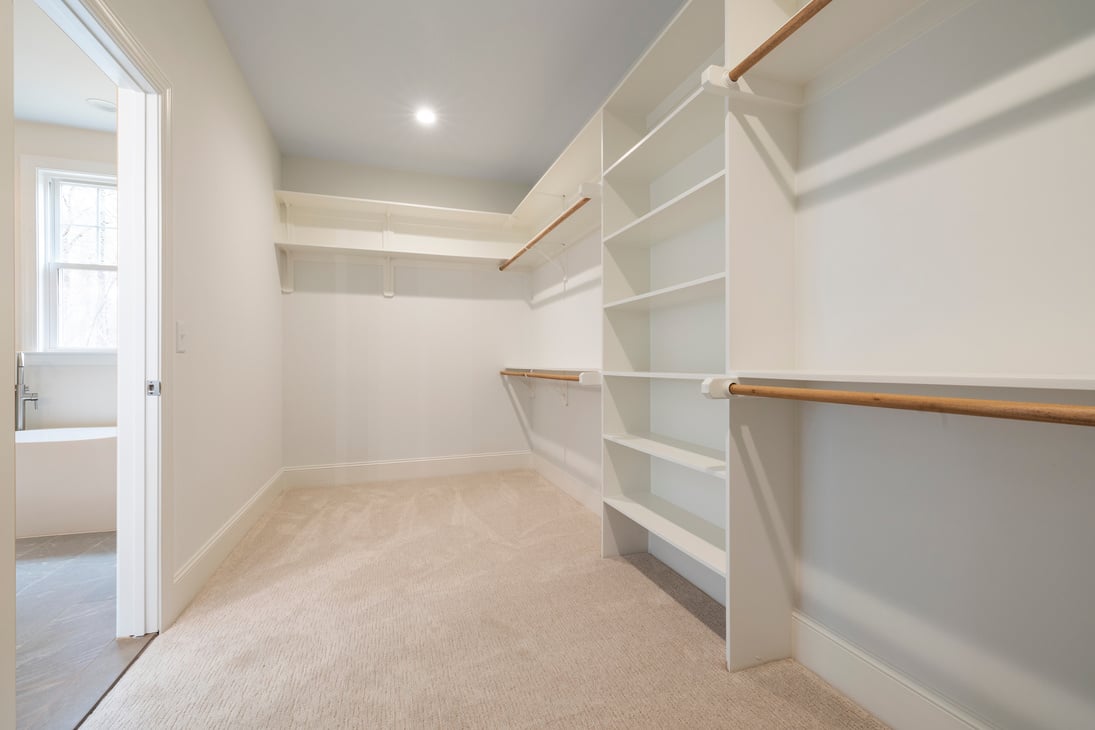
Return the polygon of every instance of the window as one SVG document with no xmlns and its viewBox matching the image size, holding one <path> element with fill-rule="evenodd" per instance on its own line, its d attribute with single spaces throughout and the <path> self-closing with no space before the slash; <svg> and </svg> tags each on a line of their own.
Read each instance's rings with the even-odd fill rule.
<svg viewBox="0 0 1095 730">
<path fill-rule="evenodd" d="M 114 350 L 117 346 L 117 276 L 118 244 L 116 179 L 112 177 L 54 170 L 39 170 L 40 230 L 38 257 L 39 264 L 38 315 L 39 343 L 45 343 L 48 350 Z"/>
</svg>

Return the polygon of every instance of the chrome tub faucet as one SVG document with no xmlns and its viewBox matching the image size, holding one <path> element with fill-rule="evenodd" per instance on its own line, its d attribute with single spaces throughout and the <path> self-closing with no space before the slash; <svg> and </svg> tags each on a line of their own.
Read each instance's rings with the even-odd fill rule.
<svg viewBox="0 0 1095 730">
<path fill-rule="evenodd" d="M 26 405 L 29 401 L 34 403 L 35 410 L 37 410 L 38 392 L 29 392 L 29 388 L 25 383 L 24 369 L 25 363 L 25 352 L 17 352 L 17 382 L 15 386 L 15 431 L 21 431 L 26 429 Z"/>
</svg>

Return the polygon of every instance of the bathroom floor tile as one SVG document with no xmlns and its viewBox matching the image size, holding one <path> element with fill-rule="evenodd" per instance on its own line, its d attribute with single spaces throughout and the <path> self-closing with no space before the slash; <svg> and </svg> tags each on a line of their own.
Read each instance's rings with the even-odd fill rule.
<svg viewBox="0 0 1095 730">
<path fill-rule="evenodd" d="M 115 639 L 116 583 L 116 538 L 113 532 L 20 539 L 16 543 L 17 725 L 18 729 L 73 728 L 113 684 L 153 636 L 130 639 Z"/>
</svg>

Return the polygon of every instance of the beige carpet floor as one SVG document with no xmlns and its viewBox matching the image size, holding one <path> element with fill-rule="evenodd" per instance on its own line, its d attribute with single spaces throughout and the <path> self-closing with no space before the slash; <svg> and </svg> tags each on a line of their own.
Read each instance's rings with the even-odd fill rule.
<svg viewBox="0 0 1095 730">
<path fill-rule="evenodd" d="M 878 728 L 881 724 L 790 659 L 732 675 L 724 669 L 721 607 L 649 556 L 604 560 L 599 557 L 599 519 L 529 471 L 449 478 L 286 492 L 237 548 L 175 626 L 156 639 L 86 723 L 85 728 L 611 728 Z"/>
</svg>

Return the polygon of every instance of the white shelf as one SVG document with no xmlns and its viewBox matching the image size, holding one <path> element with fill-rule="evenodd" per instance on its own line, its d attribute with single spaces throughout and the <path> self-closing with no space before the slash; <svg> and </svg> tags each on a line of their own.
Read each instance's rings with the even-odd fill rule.
<svg viewBox="0 0 1095 730">
<path fill-rule="evenodd" d="M 604 238 L 605 245 L 648 248 L 690 229 L 705 221 L 723 215 L 726 202 L 725 171 L 721 171 L 694 187 L 609 235 Z"/>
<path fill-rule="evenodd" d="M 1074 390 L 1095 390 L 1095 376 L 1059 375 L 993 374 L 910 372 L 836 371 L 814 370 L 756 370 L 752 371 L 738 371 L 734 377 L 743 381 L 783 381 L 881 384 L 1036 389 Z"/>
<path fill-rule="evenodd" d="M 456 228 L 476 230 L 483 229 L 504 230 L 512 227 L 512 215 L 505 213 L 459 209 L 415 204 L 278 190 L 274 195 L 280 204 L 305 212 L 347 215 L 382 222 L 389 217 L 408 222 L 444 224 Z"/>
<path fill-rule="evenodd" d="M 725 119 L 726 99 L 701 88 L 695 91 L 668 116 L 604 172 L 605 179 L 649 182 L 682 161 L 705 144 L 723 133 Z"/>
<path fill-rule="evenodd" d="M 573 375 L 579 376 L 579 380 L 577 384 L 581 386 L 601 386 L 602 379 L 600 370 L 591 368 L 557 368 L 535 367 L 523 367 L 505 366 L 502 370 L 507 370 L 525 372 L 533 372 L 554 374 Z M 557 382 L 574 382 L 572 381 L 554 381 Z"/>
<path fill-rule="evenodd" d="M 745 74 L 746 79 L 754 76 L 774 79 L 797 85 L 805 85 L 819 76 L 841 56 L 925 3 L 925 0 L 839 0 L 828 5 Z M 730 65 L 736 64 L 739 59 L 729 59 Z"/>
<path fill-rule="evenodd" d="M 605 107 L 611 112 L 631 117 L 644 118 L 681 84 L 684 79 L 710 57 L 711 53 L 723 45 L 725 32 L 724 15 L 725 0 L 690 0 L 681 10 L 627 74 L 625 78 L 609 97 Z"/>
<path fill-rule="evenodd" d="M 604 306 L 606 311 L 648 311 L 721 298 L 725 295 L 726 273 L 719 273 L 688 282 L 609 303 Z"/>
<path fill-rule="evenodd" d="M 721 374 L 697 373 L 667 372 L 627 371 L 603 371 L 602 375 L 606 377 L 614 377 L 644 379 L 692 380 L 701 381 L 711 378 L 721 378 L 726 376 Z"/>
<path fill-rule="evenodd" d="M 639 525 L 722 576 L 726 576 L 725 531 L 693 514 L 651 494 L 630 494 L 606 497 L 603 502 Z"/>
<path fill-rule="evenodd" d="M 398 262 L 428 261 L 459 264 L 466 264 L 496 268 L 504 259 L 498 256 L 484 255 L 450 254 L 442 251 L 430 252 L 419 250 L 402 250 L 394 248 L 380 248 L 360 246 L 345 246 L 304 244 L 276 242 L 275 247 L 296 259 L 305 260 L 322 260 L 341 256 L 379 263 L 388 258 Z"/>
<path fill-rule="evenodd" d="M 705 447 L 657 434 L 647 433 L 642 434 L 621 433 L 604 435 L 605 440 L 690 469 L 719 478 L 726 478 L 726 465 L 725 454 L 722 450 Z"/>
</svg>

